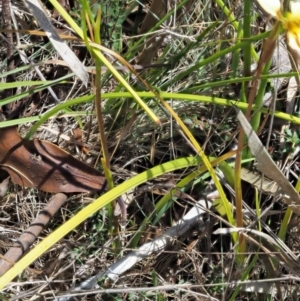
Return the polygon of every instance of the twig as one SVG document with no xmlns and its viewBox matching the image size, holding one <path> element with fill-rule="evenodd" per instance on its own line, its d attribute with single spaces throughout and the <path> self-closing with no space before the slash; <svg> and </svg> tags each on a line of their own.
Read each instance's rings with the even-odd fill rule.
<svg viewBox="0 0 300 301">
<path fill-rule="evenodd" d="M 5 259 L 0 259 L 0 277 L 14 265 L 10 262 L 15 262 L 29 249 L 45 226 L 53 216 L 61 207 L 67 199 L 66 195 L 62 193 L 57 193 L 51 198 L 49 202 L 44 209 L 39 214 L 29 227 L 20 237 L 15 244 L 15 246 L 11 247 L 7 253 L 4 256 Z"/>
</svg>

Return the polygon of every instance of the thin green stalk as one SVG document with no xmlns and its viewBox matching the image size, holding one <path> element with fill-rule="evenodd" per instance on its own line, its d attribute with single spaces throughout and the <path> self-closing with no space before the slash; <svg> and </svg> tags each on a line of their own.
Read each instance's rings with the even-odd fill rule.
<svg viewBox="0 0 300 301">
<path fill-rule="evenodd" d="M 91 47 L 91 54 L 94 59 L 96 68 L 95 83 L 95 100 L 96 114 L 98 123 L 98 127 L 100 136 L 100 144 L 102 152 L 103 158 L 101 158 L 101 164 L 102 164 L 107 181 L 109 189 L 113 189 L 114 185 L 112 175 L 110 168 L 110 157 L 108 149 L 106 136 L 105 131 L 104 121 L 102 109 L 101 84 L 102 74 L 101 65 L 102 67 L 101 61 L 93 51 Z M 115 200 L 107 205 L 108 215 L 108 228 L 111 234 L 114 234 L 115 237 L 118 237 L 118 231 L 119 227 L 117 218 L 118 217 L 114 216 Z M 98 6 L 96 22 L 92 22 L 93 26 L 94 38 L 95 43 L 101 45 L 101 39 L 100 35 L 101 29 L 101 6 Z M 117 241 L 113 244 L 115 249 L 119 249 L 120 245 L 121 245 L 117 238 Z"/>
<path fill-rule="evenodd" d="M 182 101 L 191 101 L 207 103 L 216 104 L 222 106 L 227 106 L 231 107 L 234 105 L 238 108 L 242 110 L 247 109 L 248 105 L 245 103 L 236 103 L 229 99 L 218 98 L 216 97 L 206 96 L 191 94 L 160 92 L 160 96 L 165 99 L 171 99 L 171 98 Z M 69 101 L 58 105 L 38 117 L 39 120 L 33 125 L 26 135 L 26 139 L 29 139 L 36 130 L 40 126 L 50 118 L 61 111 L 74 105 L 86 102 L 92 101 L 95 96 L 93 95 L 89 95 L 78 98 Z M 300 118 L 295 116 L 278 111 L 273 112 L 275 117 L 288 121 L 294 124 L 300 124 Z M 115 93 L 113 92 L 111 93 L 103 93 L 102 96 L 103 99 L 119 99 L 128 98 L 132 97 L 131 93 L 127 92 L 119 92 Z M 137 92 L 139 97 L 152 99 L 156 96 L 151 92 Z M 0 127 L 5 127 L 9 126 L 13 124 L 22 124 L 17 120 L 13 120 L 11 121 L 5 121 L 0 123 Z M 268 108 L 258 107 L 256 105 L 252 106 L 252 111 L 258 111 L 268 114 L 269 112 Z M 27 120 L 25 117 L 22 121 Z"/>
<path fill-rule="evenodd" d="M 266 64 L 263 70 L 262 74 L 266 76 L 266 77 L 263 78 L 261 77 L 260 83 L 256 98 L 255 103 L 256 106 L 260 107 L 263 105 L 263 101 L 266 90 L 266 89 L 268 82 L 268 73 L 269 73 L 272 62 L 272 57 Z M 251 125 L 254 131 L 257 132 L 261 123 L 261 115 L 262 113 L 258 111 L 253 114 L 251 121 Z"/>
<path fill-rule="evenodd" d="M 254 253 L 255 254 L 252 259 L 250 263 L 246 265 L 245 264 L 245 269 L 242 275 L 241 279 L 238 280 L 241 282 L 247 280 L 251 274 L 251 272 L 253 268 L 257 262 L 259 258 L 259 256 L 258 255 Z M 230 297 L 229 301 L 233 301 L 237 300 L 237 296 L 240 292 L 241 284 L 238 284 L 235 289 L 233 293 Z"/>
<path fill-rule="evenodd" d="M 241 154 L 239 151 L 236 156 L 235 169 L 235 191 L 236 195 L 235 199 L 236 211 L 236 227 L 243 227 L 243 199 L 242 195 L 241 174 Z M 251 35 L 251 1 L 245 0 L 244 3 L 244 15 L 243 24 L 244 38 L 249 39 Z M 243 56 L 244 70 L 244 76 L 250 76 L 251 72 L 251 47 L 252 45 L 248 43 L 244 45 L 243 50 L 244 58 Z M 245 254 L 247 249 L 244 235 L 240 233 L 239 238 L 238 254 L 237 259 L 241 264 L 245 258 Z M 238 146 L 240 151 L 243 147 L 244 141 L 243 137 L 239 137 Z M 243 94 L 248 90 L 245 88 Z M 241 131 L 240 135 L 243 136 L 242 131 Z M 246 88 L 248 83 L 245 83 Z"/>
<path fill-rule="evenodd" d="M 227 86 L 231 84 L 238 83 L 242 83 L 253 80 L 255 76 L 251 76 L 247 77 L 232 77 L 231 79 L 227 79 L 220 81 L 212 82 L 196 85 L 196 82 L 193 86 L 181 91 L 181 93 L 191 93 L 197 91 L 215 87 Z M 274 74 L 262 74 L 260 78 L 263 79 L 270 80 L 268 79 L 283 78 L 290 78 L 299 75 L 297 72 L 288 72 L 290 73 Z M 239 50 L 240 49 L 236 50 L 239 51 Z"/>
<path fill-rule="evenodd" d="M 216 53 L 205 59 L 200 61 L 193 66 L 180 73 L 172 79 L 172 82 L 176 82 L 188 76 L 193 72 L 197 70 L 203 66 L 205 66 L 210 63 L 212 63 L 219 59 L 219 58 L 240 48 L 240 49 L 244 47 L 248 44 L 254 41 L 260 40 L 265 37 L 269 36 L 269 32 L 265 32 L 265 33 L 260 34 L 250 38 L 246 41 L 244 41 L 237 43 L 232 46 L 225 49 L 217 53 Z M 170 82 L 168 82 L 159 87 L 163 90 L 167 88 L 170 84 Z"/>
<path fill-rule="evenodd" d="M 248 0 L 244 0 L 244 8 L 243 29 L 244 33 L 243 35 L 244 39 L 249 39 L 251 36 L 251 11 L 252 1 Z M 251 58 L 251 54 L 252 44 L 246 44 L 243 48 L 243 56 L 244 72 L 244 76 L 250 76 L 251 74 L 251 65 L 252 61 Z"/>
<path fill-rule="evenodd" d="M 241 50 L 240 49 L 236 49 L 233 53 L 232 57 L 231 72 L 231 76 L 230 74 L 231 79 L 235 80 L 235 81 L 232 81 L 232 83 L 236 83 L 236 78 L 237 78 L 239 67 L 240 55 Z M 240 42 L 243 36 L 242 25 L 242 24 L 240 21 L 239 24 L 237 31 L 237 42 Z"/>
<path fill-rule="evenodd" d="M 251 33 L 249 30 L 251 29 L 251 16 L 250 14 L 252 1 L 248 0 L 245 0 L 244 5 L 244 27 L 244 32 L 241 33 L 244 38 L 248 38 L 251 37 Z M 219 6 L 223 11 L 228 18 L 231 23 L 238 32 L 239 24 L 238 22 L 237 22 L 235 17 L 222 0 L 216 0 L 216 1 Z M 249 48 L 252 55 L 255 61 L 258 61 L 258 56 L 253 46 L 251 45 L 250 44 Z M 246 20 L 245 19 L 245 18 L 248 19 L 248 16 L 245 16 L 247 13 L 250 17 L 250 19 Z M 245 21 L 247 25 L 246 32 L 245 31 Z"/>
<path fill-rule="evenodd" d="M 283 219 L 281 223 L 280 229 L 278 235 L 279 238 L 284 241 L 285 240 L 287 231 L 289 227 L 288 228 L 293 212 L 289 206 L 286 211 Z M 295 189 L 299 194 L 300 191 L 300 176 L 299 176 Z"/>
</svg>

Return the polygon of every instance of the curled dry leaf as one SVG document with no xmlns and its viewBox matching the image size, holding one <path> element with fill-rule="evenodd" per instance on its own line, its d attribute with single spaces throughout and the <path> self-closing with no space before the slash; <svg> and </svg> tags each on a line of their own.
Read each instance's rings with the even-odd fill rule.
<svg viewBox="0 0 300 301">
<path fill-rule="evenodd" d="M 46 192 L 56 193 L 61 192 L 69 193 L 74 192 L 78 192 L 99 191 L 105 188 L 105 179 L 100 172 L 88 165 L 78 160 L 71 155 L 50 142 L 39 140 L 26 140 L 20 137 L 15 127 L 0 128 L 0 167 L 7 171 L 10 175 L 13 182 L 21 186 L 37 188 Z"/>
</svg>

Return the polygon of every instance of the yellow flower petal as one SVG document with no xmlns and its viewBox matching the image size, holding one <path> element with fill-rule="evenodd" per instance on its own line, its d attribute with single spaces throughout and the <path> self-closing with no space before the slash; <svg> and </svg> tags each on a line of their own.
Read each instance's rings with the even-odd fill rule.
<svg viewBox="0 0 300 301">
<path fill-rule="evenodd" d="M 300 12 L 299 10 L 299 14 L 291 13 L 287 13 L 286 16 L 282 22 L 285 29 L 287 33 L 288 42 L 291 47 L 295 49 L 296 46 L 297 45 L 299 46 L 296 48 L 300 48 Z M 294 45 L 295 47 L 293 47 L 290 45 Z"/>
<path fill-rule="evenodd" d="M 257 1 L 263 10 L 267 13 L 271 15 L 276 18 L 277 18 L 279 14 L 281 9 L 281 5 L 279 0 L 257 0 Z"/>
</svg>

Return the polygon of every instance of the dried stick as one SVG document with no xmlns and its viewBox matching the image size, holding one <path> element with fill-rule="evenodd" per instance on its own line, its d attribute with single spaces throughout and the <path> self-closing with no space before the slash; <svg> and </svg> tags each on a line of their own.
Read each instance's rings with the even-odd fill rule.
<svg viewBox="0 0 300 301">
<path fill-rule="evenodd" d="M 64 203 L 68 197 L 62 193 L 57 193 L 51 198 L 49 202 L 44 209 L 39 214 L 26 231 L 22 234 L 13 247 L 10 248 L 3 258 L 5 259 L 0 259 L 0 277 L 13 266 L 12 262 L 17 262 L 25 252 L 29 249 L 45 226 Z"/>
</svg>

